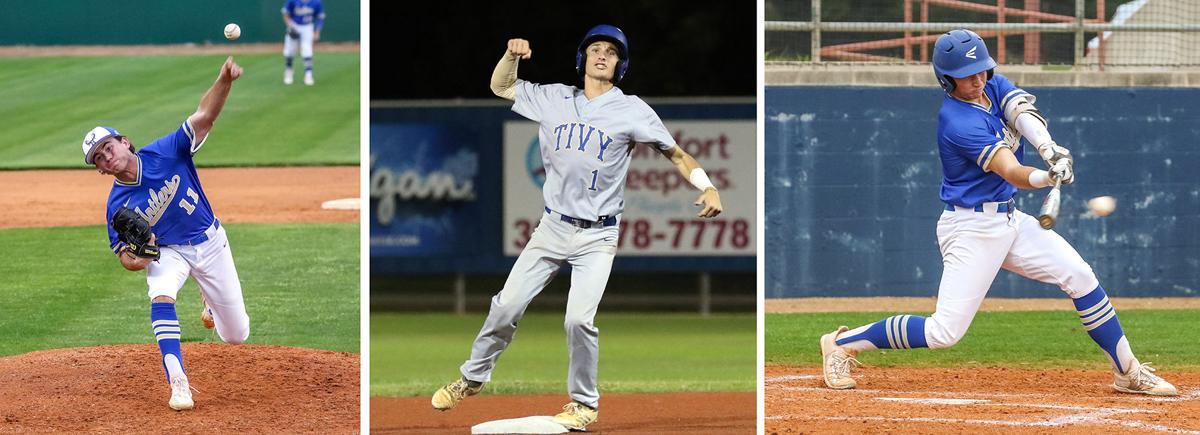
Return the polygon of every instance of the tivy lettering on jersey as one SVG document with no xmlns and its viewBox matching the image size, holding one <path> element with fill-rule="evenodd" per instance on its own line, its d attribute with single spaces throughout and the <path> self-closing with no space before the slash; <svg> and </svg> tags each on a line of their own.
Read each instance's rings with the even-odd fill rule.
<svg viewBox="0 0 1200 435">
<path fill-rule="evenodd" d="M 580 152 L 586 152 L 586 148 L 591 139 L 594 131 L 597 136 L 599 147 L 597 155 L 598 160 L 603 161 L 605 151 L 613 141 L 613 137 L 608 135 L 604 131 L 585 123 L 580 122 L 576 123 L 566 123 L 556 126 L 553 130 L 556 135 L 556 140 L 555 151 L 562 149 L 572 149 L 572 143 L 577 145 L 576 149 Z M 578 138 L 573 142 L 572 139 L 575 135 L 577 126 L 579 133 Z M 564 143 L 562 135 L 565 130 L 567 133 L 567 137 Z"/>
</svg>

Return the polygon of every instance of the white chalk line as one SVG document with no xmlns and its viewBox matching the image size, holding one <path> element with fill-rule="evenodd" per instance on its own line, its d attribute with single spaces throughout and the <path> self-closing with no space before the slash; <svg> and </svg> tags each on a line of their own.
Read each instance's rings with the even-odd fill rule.
<svg viewBox="0 0 1200 435">
<path fill-rule="evenodd" d="M 1126 400 L 1135 402 L 1144 401 L 1167 402 L 1200 400 L 1200 388 L 1185 390 L 1178 396 L 1168 397 L 1130 394 L 1120 394 L 1111 396 L 1118 400 Z M 875 389 L 857 389 L 836 390 L 823 387 L 779 386 L 770 386 L 767 391 L 804 392 L 821 392 L 831 394 L 880 394 L 886 391 Z M 972 392 L 971 395 L 989 398 L 1044 398 L 1048 394 L 1019 393 L 978 392 Z M 905 394 L 956 397 L 961 396 L 965 393 L 959 392 L 925 391 L 913 390 L 887 390 L 886 393 L 893 394 Z M 1099 389 L 1106 394 L 1111 390 Z"/>
<path fill-rule="evenodd" d="M 820 379 L 823 377 L 820 375 L 786 375 L 782 376 L 770 377 L 764 379 L 764 382 L 768 384 L 773 383 L 778 383 L 783 382 L 801 380 Z"/>
<path fill-rule="evenodd" d="M 1196 435 L 1200 435 L 1200 431 L 1191 430 L 1133 421 L 1113 420 L 1096 416 L 1088 419 L 1077 419 L 1073 421 L 1064 421 L 1060 419 L 1037 421 L 1025 421 L 1003 420 L 936 418 L 928 417 L 880 417 L 876 416 L 848 417 L 833 416 L 827 417 L 810 417 L 786 415 L 784 416 L 766 416 L 765 420 L 816 420 L 839 421 L 870 421 L 893 422 L 933 423 L 1005 426 L 1028 427 L 1055 427 L 1067 424 L 1090 424 L 1103 425 L 1108 424 L 1155 431 Z"/>
</svg>

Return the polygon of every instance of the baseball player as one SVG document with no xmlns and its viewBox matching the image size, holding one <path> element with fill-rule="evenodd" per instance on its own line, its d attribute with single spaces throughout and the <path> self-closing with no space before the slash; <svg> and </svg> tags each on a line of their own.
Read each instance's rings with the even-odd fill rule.
<svg viewBox="0 0 1200 435">
<path fill-rule="evenodd" d="M 502 290 L 493 297 L 489 314 L 472 347 L 469 359 L 460 368 L 461 378 L 438 390 L 431 399 L 434 409 L 449 410 L 466 397 L 479 393 L 490 379 L 497 360 L 513 338 L 518 323 L 531 299 L 541 292 L 564 264 L 573 269 L 564 322 L 570 363 L 566 384 L 571 400 L 553 420 L 569 429 L 582 430 L 597 419 L 599 394 L 596 387 L 599 331 L 592 323 L 607 282 L 617 246 L 619 224 L 623 208 L 623 189 L 633 147 L 642 142 L 660 151 L 691 183 L 703 192 L 695 204 L 703 207 L 698 216 L 704 218 L 716 217 L 722 210 L 719 194 L 697 162 L 676 143 L 655 112 L 639 97 L 624 94 L 616 85 L 629 68 L 629 43 L 620 28 L 601 24 L 589 30 L 576 50 L 576 69 L 583 82 L 583 89 L 560 84 L 543 85 L 517 79 L 517 63 L 532 56 L 528 40 L 512 38 L 492 75 L 491 88 L 496 95 L 514 102 L 513 111 L 539 124 L 540 151 L 546 171 L 540 223 L 514 265 Z"/>
<path fill-rule="evenodd" d="M 1167 396 L 1178 394 L 1174 386 L 1154 374 L 1155 369 L 1134 357 L 1114 309 L 1092 269 L 1066 240 L 1055 232 L 1042 229 L 1036 219 L 1015 208 L 1012 198 L 1018 189 L 1036 189 L 1074 182 L 1072 155 L 1054 142 L 1047 129 L 1047 122 L 1034 105 L 1035 97 L 994 71 L 996 65 L 981 37 L 969 30 L 954 30 L 937 38 L 933 63 L 936 78 L 946 92 L 939 114 L 937 137 L 943 175 L 940 199 L 945 205 L 937 226 L 937 237 L 944 265 L 935 312 L 929 317 L 901 314 L 850 330 L 844 326 L 820 338 L 825 385 L 835 389 L 855 388 L 856 383 L 850 374 L 857 352 L 874 349 L 948 348 L 958 342 L 965 334 L 1000 267 L 1025 277 L 1058 286 L 1072 299 L 1085 330 L 1111 360 L 1115 376 L 1114 388 L 1119 392 Z M 1032 144 L 1049 169 L 1043 170 L 1023 165 L 1024 143 Z"/>
<path fill-rule="evenodd" d="M 285 61 L 284 84 L 289 85 L 293 84 L 293 60 L 298 44 L 304 64 L 304 83 L 310 86 L 315 84 L 313 73 L 313 44 L 319 40 L 325 17 L 323 7 L 320 0 L 287 0 L 281 11 L 286 30 L 283 53 Z"/>
<path fill-rule="evenodd" d="M 207 306 L 204 311 L 211 316 L 217 333 L 224 342 L 236 344 L 244 342 L 249 336 L 249 320 L 243 301 L 242 291 L 225 231 L 216 217 L 200 184 L 192 156 L 199 151 L 225 104 L 233 83 L 243 72 L 230 56 L 224 63 L 215 82 L 202 97 L 196 112 L 185 119 L 177 129 L 136 151 L 129 139 L 111 127 L 98 126 L 85 135 L 82 145 L 85 160 L 102 174 L 115 176 L 107 203 L 108 231 L 110 246 L 124 268 L 131 271 L 148 270 L 147 279 L 151 323 L 162 357 L 161 361 L 171 388 L 170 407 L 176 410 L 191 409 L 193 402 L 180 348 L 180 326 L 174 306 L 177 293 L 190 275 L 196 280 Z M 140 256 L 143 247 L 122 239 L 118 223 L 124 215 L 140 219 L 152 229 L 149 246 L 157 245 L 157 260 Z"/>
</svg>

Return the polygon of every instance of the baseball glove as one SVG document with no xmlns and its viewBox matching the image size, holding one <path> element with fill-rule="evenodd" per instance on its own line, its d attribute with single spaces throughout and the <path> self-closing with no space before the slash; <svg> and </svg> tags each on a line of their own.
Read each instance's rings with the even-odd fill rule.
<svg viewBox="0 0 1200 435">
<path fill-rule="evenodd" d="M 294 39 L 299 39 L 300 37 L 300 32 L 294 27 L 289 26 L 286 33 L 289 38 Z"/>
<path fill-rule="evenodd" d="M 150 258 L 156 260 L 160 259 L 160 252 L 158 246 L 150 243 L 151 235 L 151 225 L 136 212 L 126 207 L 120 207 L 112 218 L 111 224 L 119 239 L 126 244 L 124 249 L 141 258 Z"/>
</svg>

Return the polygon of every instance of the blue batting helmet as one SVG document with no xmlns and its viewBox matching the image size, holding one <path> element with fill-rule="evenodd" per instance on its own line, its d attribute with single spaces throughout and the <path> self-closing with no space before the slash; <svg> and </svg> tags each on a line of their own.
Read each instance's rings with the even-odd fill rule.
<svg viewBox="0 0 1200 435">
<path fill-rule="evenodd" d="M 936 41 L 932 64 L 938 82 L 947 93 L 953 92 L 955 85 L 954 78 L 964 78 L 987 70 L 990 80 L 997 64 L 991 57 L 983 40 L 978 34 L 969 30 L 960 29 L 948 32 L 939 37 Z"/>
<path fill-rule="evenodd" d="M 623 32 L 618 28 L 611 25 L 602 24 L 596 26 L 589 30 L 581 42 L 577 50 L 576 57 L 576 73 L 582 76 L 585 70 L 584 65 L 586 59 L 585 48 L 597 40 L 605 40 L 611 42 L 617 46 L 619 61 L 616 66 L 616 70 L 614 74 L 614 83 L 620 81 L 627 71 L 629 64 L 629 46 L 626 38 Z"/>
</svg>

